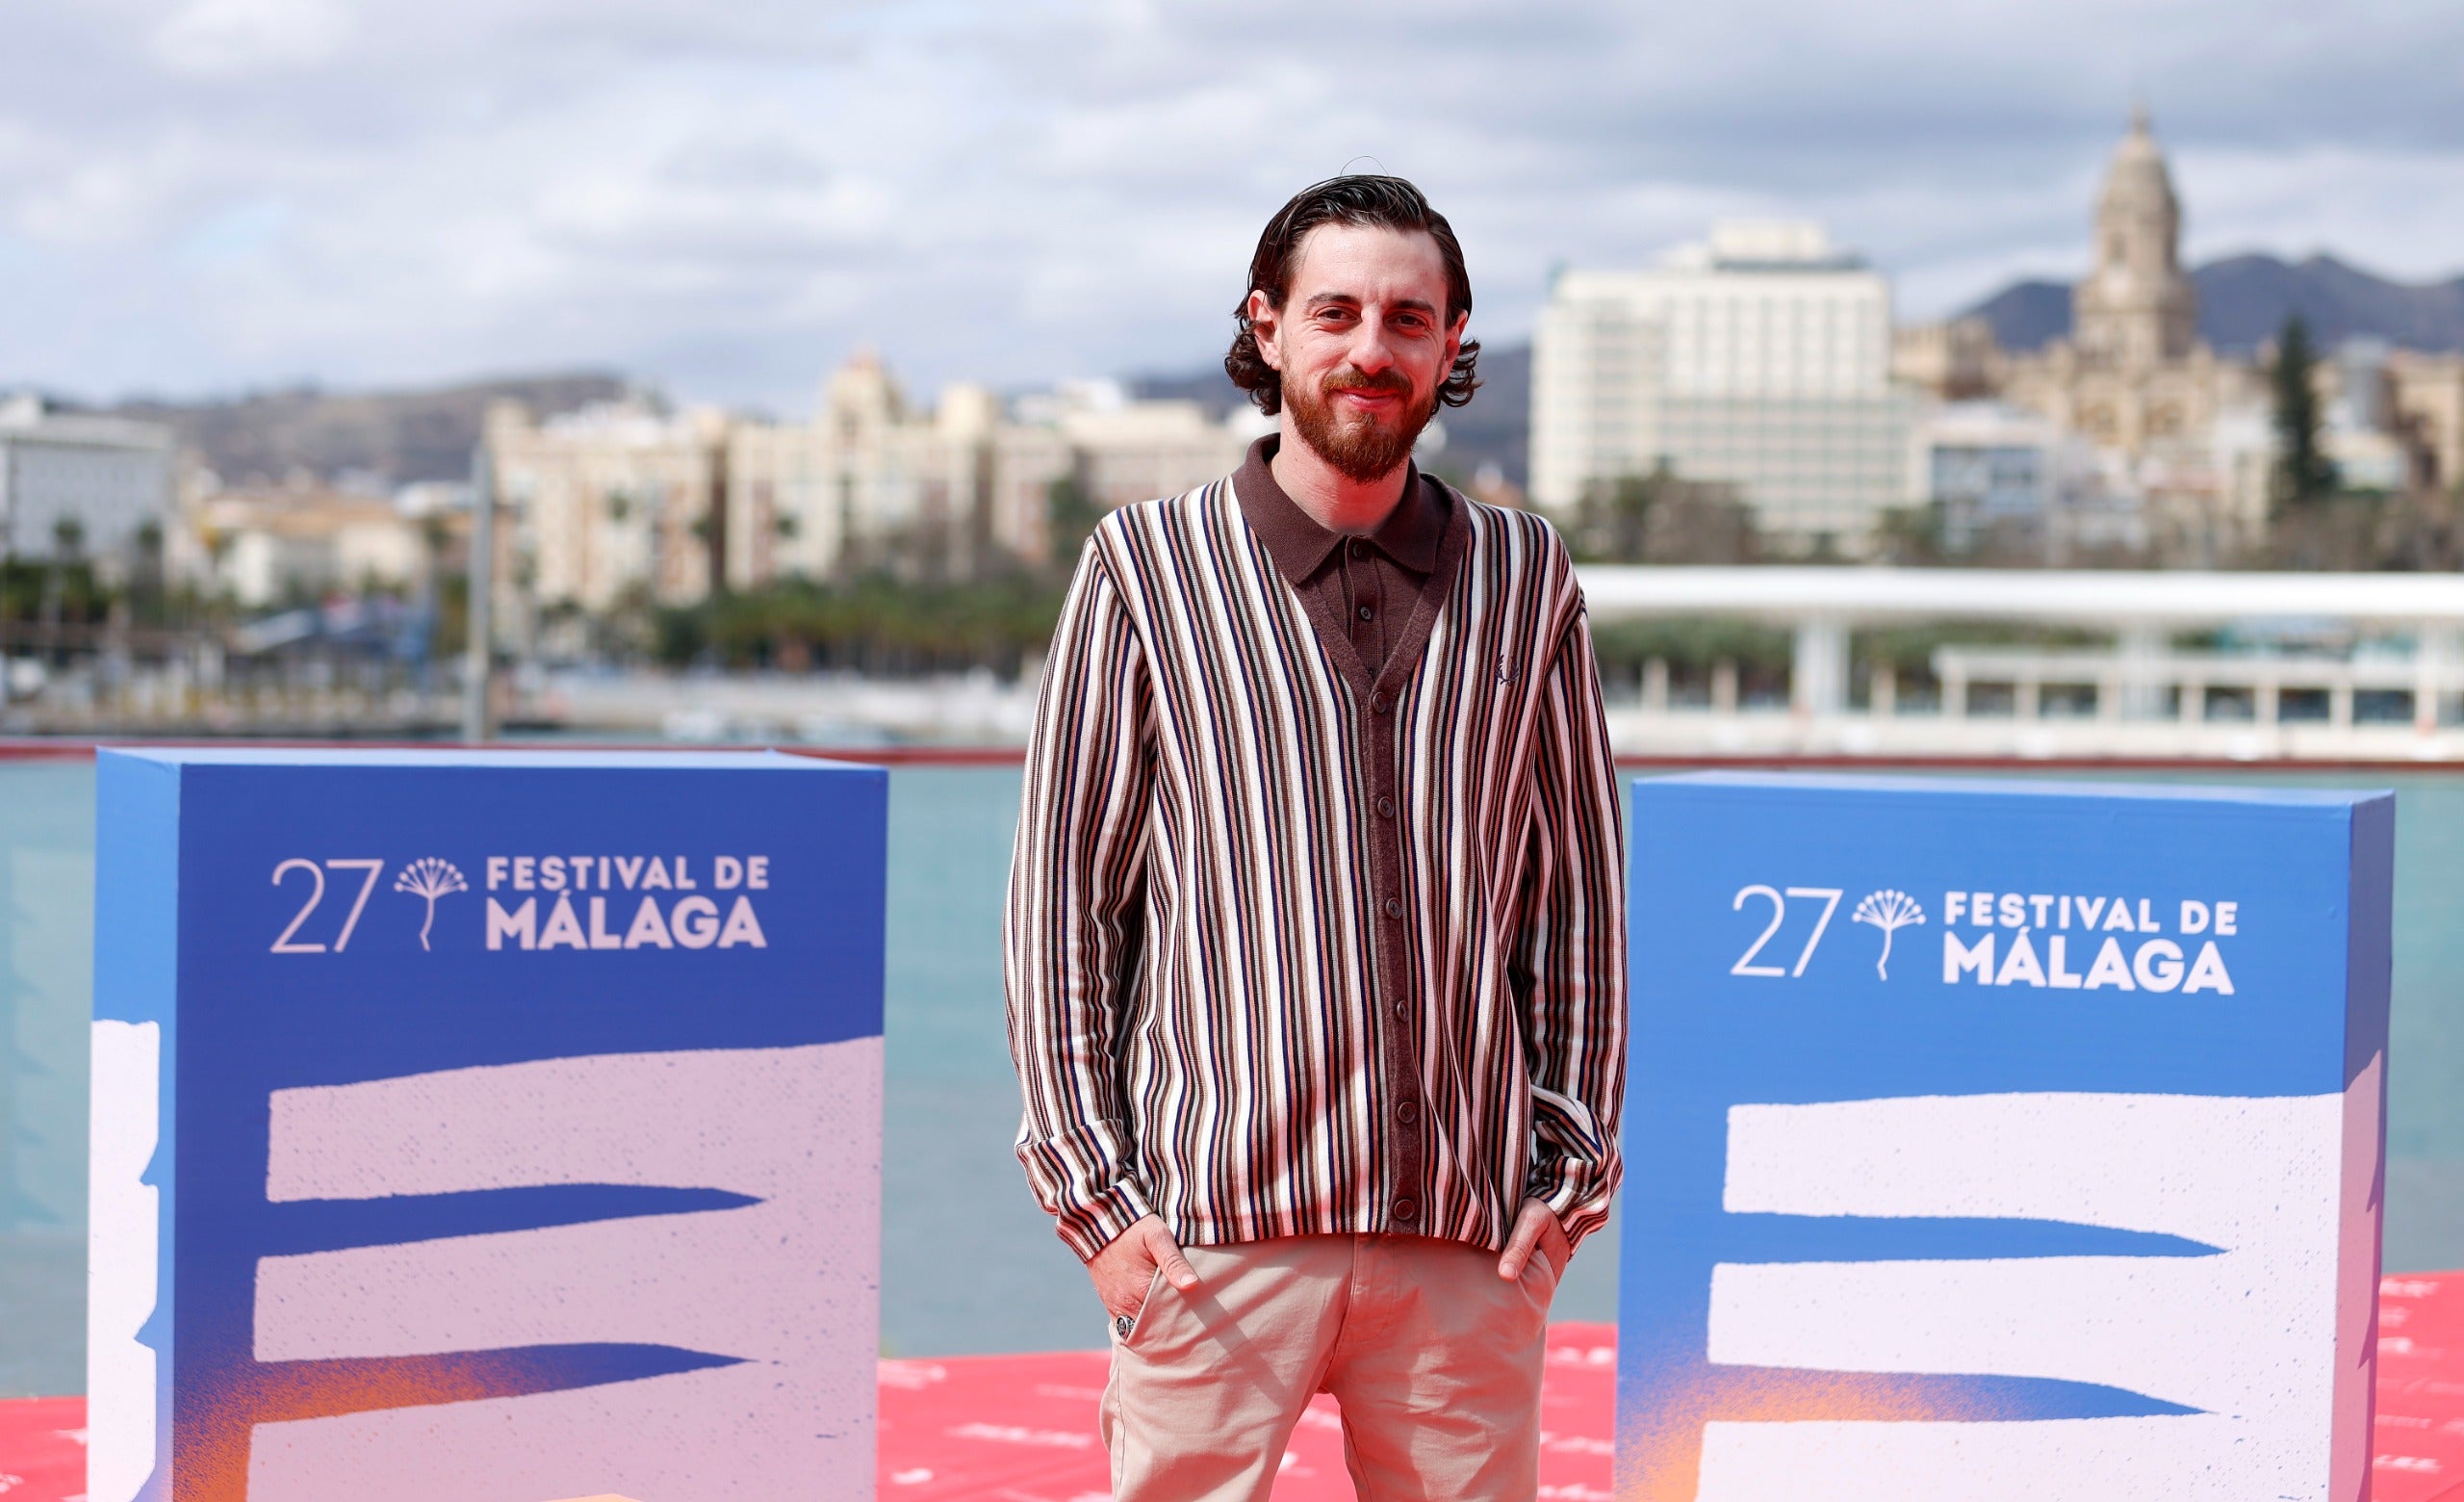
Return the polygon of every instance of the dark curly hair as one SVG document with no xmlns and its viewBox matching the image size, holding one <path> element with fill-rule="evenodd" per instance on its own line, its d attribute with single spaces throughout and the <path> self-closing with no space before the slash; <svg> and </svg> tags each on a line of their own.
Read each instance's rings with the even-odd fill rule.
<svg viewBox="0 0 2464 1502">
<path fill-rule="evenodd" d="M 1307 233 L 1322 224 L 1336 222 L 1429 234 L 1441 251 L 1448 283 L 1447 324 L 1472 310 L 1473 298 L 1463 253 L 1448 220 L 1433 209 L 1417 186 L 1399 176 L 1350 173 L 1322 181 L 1296 194 L 1269 220 L 1252 258 L 1246 288 L 1265 292 L 1270 306 L 1280 309 L 1290 292 L 1294 260 Z M 1239 329 L 1223 363 L 1228 376 L 1268 416 L 1279 413 L 1282 404 L 1281 375 L 1263 360 L 1248 315 L 1248 292 L 1233 312 Z M 1476 373 L 1480 345 L 1475 340 L 1463 342 L 1437 398 L 1450 407 L 1465 405 L 1480 384 Z"/>
</svg>

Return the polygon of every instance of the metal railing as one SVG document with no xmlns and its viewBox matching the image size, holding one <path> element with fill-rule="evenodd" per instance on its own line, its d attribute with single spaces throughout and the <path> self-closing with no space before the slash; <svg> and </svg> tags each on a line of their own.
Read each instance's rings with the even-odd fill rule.
<svg viewBox="0 0 2464 1502">
<path fill-rule="evenodd" d="M 2464 665 L 2441 652 L 2421 652 L 2412 657 L 2348 660 L 1957 647 L 1943 647 L 1931 656 L 1943 716 L 1967 717 L 1973 686 L 2007 686 L 2012 691 L 2012 718 L 2036 719 L 2044 715 L 2047 689 L 2067 690 L 2066 700 L 2086 699 L 2090 717 L 2111 722 L 2127 718 L 2246 722 L 2271 729 L 2285 722 L 2288 697 L 2314 702 L 2318 712 L 2289 716 L 2348 731 L 2357 723 L 2356 703 L 2372 695 L 2401 712 L 2368 716 L 2431 733 L 2443 722 L 2442 704 L 2464 690 Z"/>
</svg>

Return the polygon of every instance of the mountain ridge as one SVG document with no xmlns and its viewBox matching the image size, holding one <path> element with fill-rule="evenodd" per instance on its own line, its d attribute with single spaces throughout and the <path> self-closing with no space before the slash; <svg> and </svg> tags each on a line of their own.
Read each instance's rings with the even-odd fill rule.
<svg viewBox="0 0 2464 1502">
<path fill-rule="evenodd" d="M 354 472 L 373 477 L 390 485 L 467 479 L 487 408 L 497 401 L 518 401 L 542 417 L 617 399 L 635 387 L 617 376 L 597 371 L 478 379 L 435 387 L 343 392 L 304 386 L 192 401 L 137 398 L 90 409 L 170 427 L 181 449 L 193 454 L 226 482 L 279 480 L 300 470 L 329 480 Z"/>
<path fill-rule="evenodd" d="M 2464 350 L 2464 275 L 2427 283 L 2408 283 L 2383 277 L 2323 252 L 2294 263 L 2267 253 L 2244 253 L 2207 262 L 2190 272 L 2198 300 L 2197 333 L 2221 353 L 2248 358 L 2278 334 L 2288 315 L 2299 312 L 2319 345 L 2330 348 L 2355 337 L 2377 338 L 2399 347 L 2441 352 Z M 2006 350 L 2034 350 L 2070 332 L 2070 284 L 2037 277 L 2012 282 L 1961 314 L 1985 319 Z"/>
</svg>

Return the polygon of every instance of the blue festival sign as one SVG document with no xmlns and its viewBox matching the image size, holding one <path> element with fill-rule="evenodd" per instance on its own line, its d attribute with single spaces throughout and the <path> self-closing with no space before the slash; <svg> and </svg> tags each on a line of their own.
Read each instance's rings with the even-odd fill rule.
<svg viewBox="0 0 2464 1502">
<path fill-rule="evenodd" d="M 472 753 L 169 750 L 99 755 L 90 1361 L 90 1502 L 520 1502 L 613 1491 L 647 1497 L 869 1497 L 874 1467 L 886 774 L 765 753 Z"/>
<path fill-rule="evenodd" d="M 2349 1501 L 2369 1481 L 2389 981 L 2393 797 L 2377 793 L 1704 773 L 1635 784 L 1630 902 L 1632 1031 L 1626 1139 L 1617 1466 L 1619 1502 L 1972 1502 L 1978 1498 Z"/>
</svg>

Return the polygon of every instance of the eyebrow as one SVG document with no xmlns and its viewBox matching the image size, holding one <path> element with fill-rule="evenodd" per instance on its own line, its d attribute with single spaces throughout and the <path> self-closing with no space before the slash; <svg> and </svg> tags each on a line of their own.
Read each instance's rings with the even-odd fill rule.
<svg viewBox="0 0 2464 1502">
<path fill-rule="evenodd" d="M 1305 302 L 1305 307 L 1314 310 L 1332 305 L 1360 306 L 1364 299 L 1357 296 L 1348 293 L 1326 292 L 1311 296 Z M 1426 299 L 1403 298 L 1389 304 L 1391 308 L 1435 314 L 1436 305 Z"/>
</svg>

